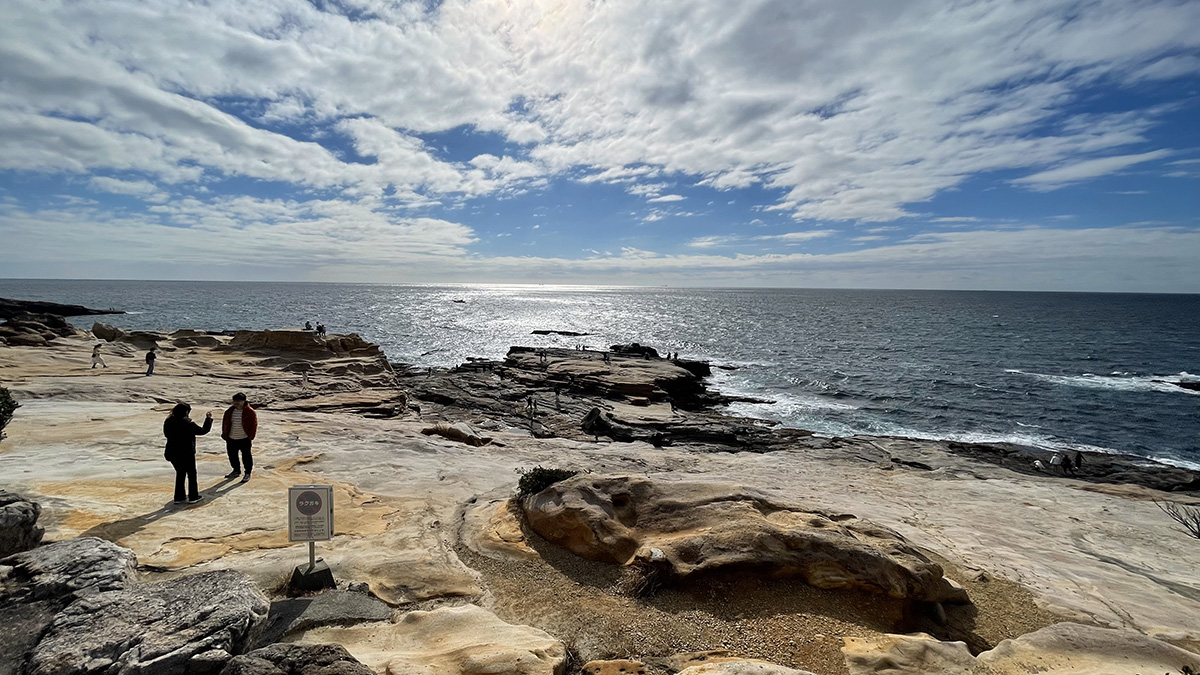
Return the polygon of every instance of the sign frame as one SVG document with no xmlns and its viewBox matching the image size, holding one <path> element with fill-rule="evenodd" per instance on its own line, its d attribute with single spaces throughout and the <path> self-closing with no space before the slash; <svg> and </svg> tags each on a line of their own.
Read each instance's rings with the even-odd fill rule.
<svg viewBox="0 0 1200 675">
<path fill-rule="evenodd" d="M 289 542 L 304 542 L 327 541 L 333 538 L 334 530 L 333 485 L 293 485 L 288 488 L 288 534 Z"/>
</svg>

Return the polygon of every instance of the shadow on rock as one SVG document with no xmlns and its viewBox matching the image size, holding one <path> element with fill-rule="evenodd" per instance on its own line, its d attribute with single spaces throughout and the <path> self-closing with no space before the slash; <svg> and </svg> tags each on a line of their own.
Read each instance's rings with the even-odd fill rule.
<svg viewBox="0 0 1200 675">
<path fill-rule="evenodd" d="M 236 488 L 241 484 L 231 479 L 223 479 L 216 484 L 200 492 L 206 499 L 198 504 L 179 504 L 168 502 L 155 511 L 141 515 L 96 525 L 79 535 L 79 537 L 97 537 L 116 542 L 140 531 L 149 525 L 170 515 L 214 501 Z"/>
</svg>

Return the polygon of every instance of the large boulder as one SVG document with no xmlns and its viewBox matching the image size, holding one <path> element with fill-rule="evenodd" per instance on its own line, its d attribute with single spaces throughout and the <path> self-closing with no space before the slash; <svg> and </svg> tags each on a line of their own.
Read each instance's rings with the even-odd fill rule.
<svg viewBox="0 0 1200 675">
<path fill-rule="evenodd" d="M 100 322 L 94 322 L 91 331 L 95 337 L 109 342 L 113 342 L 118 340 L 125 335 L 125 331 L 119 328 Z"/>
<path fill-rule="evenodd" d="M 444 422 L 437 422 L 433 426 L 420 430 L 423 435 L 438 435 L 448 439 L 476 447 L 480 447 L 491 443 L 493 439 L 482 434 L 465 422 L 448 423 Z"/>
<path fill-rule="evenodd" d="M 96 537 L 83 537 L 45 545 L 0 559 L 0 567 L 7 568 L 0 586 L 0 602 L 18 602 L 28 600 L 59 600 L 64 604 L 87 594 L 125 589 L 136 583 L 136 555 L 131 551 Z"/>
<path fill-rule="evenodd" d="M 843 650 L 850 675 L 1025 675 L 1029 673 L 1041 673 L 1045 675 L 1147 675 L 1151 673 L 1200 673 L 1200 656 L 1132 630 L 1103 628 L 1072 623 L 1058 623 L 1018 638 L 1003 641 L 994 648 L 974 657 L 963 642 L 940 642 L 927 635 L 886 635 L 875 638 L 846 638 Z"/>
<path fill-rule="evenodd" d="M 103 591 L 123 589 L 136 583 L 136 559 L 133 552 L 97 538 L 80 538 L 46 545 L 0 559 L 0 627 L 0 675 L 15 675 L 58 612 L 79 597 Z"/>
<path fill-rule="evenodd" d="M 29 675 L 203 675 L 219 673 L 233 655 L 244 653 L 257 637 L 268 615 L 269 602 L 244 573 L 230 570 L 218 570 L 125 589 L 86 595 L 59 612 L 31 653 L 25 671 Z"/>
<path fill-rule="evenodd" d="M 523 507 L 529 526 L 541 536 L 585 558 L 637 567 L 658 579 L 677 582 L 700 573 L 719 571 L 749 571 L 770 577 L 800 577 L 813 587 L 861 589 L 894 597 L 934 602 L 966 602 L 965 592 L 943 577 L 942 569 L 916 550 L 894 531 L 850 515 L 831 514 L 782 503 L 760 492 L 729 484 L 656 481 L 641 477 L 580 475 L 558 483 L 524 500 Z"/>
<path fill-rule="evenodd" d="M 36 524 L 42 510 L 39 505 L 16 494 L 0 489 L 0 558 L 37 547 L 41 540 L 45 530 Z"/>
<path fill-rule="evenodd" d="M 220 675 L 374 675 L 373 671 L 358 661 L 339 644 L 273 644 L 244 655 L 236 656 L 227 663 Z"/>
</svg>

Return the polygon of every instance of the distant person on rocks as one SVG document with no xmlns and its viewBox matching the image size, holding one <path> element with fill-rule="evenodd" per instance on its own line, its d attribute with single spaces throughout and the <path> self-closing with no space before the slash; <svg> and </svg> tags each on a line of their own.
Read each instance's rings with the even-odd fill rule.
<svg viewBox="0 0 1200 675">
<path fill-rule="evenodd" d="M 1074 466 L 1072 458 L 1070 455 L 1064 455 L 1063 462 L 1062 466 L 1064 474 L 1074 475 Z"/>
<path fill-rule="evenodd" d="M 1055 452 L 1050 459 L 1050 465 L 1065 473 L 1065 469 L 1063 467 L 1063 463 L 1064 457 L 1062 453 Z"/>
<path fill-rule="evenodd" d="M 1031 463 L 1034 469 L 1040 472 L 1045 471 L 1045 466 L 1041 459 L 1036 459 Z"/>
<path fill-rule="evenodd" d="M 245 472 L 241 482 L 244 483 L 250 480 L 253 465 L 252 450 L 252 443 L 257 431 L 257 415 L 253 408 L 248 405 L 245 394 L 240 392 L 234 395 L 232 399 L 233 404 L 225 412 L 223 416 L 221 437 L 226 441 L 227 453 L 232 470 L 224 478 L 231 479 L 241 476 L 243 465 Z M 239 452 L 241 459 L 239 464 Z"/>
<path fill-rule="evenodd" d="M 146 355 L 145 357 L 145 361 L 147 365 L 147 370 L 146 375 L 149 376 L 153 374 L 155 364 L 157 356 L 155 347 L 152 347 Z"/>
<path fill-rule="evenodd" d="M 317 335 L 322 336 L 326 336 L 326 328 L 322 323 L 318 322 L 316 325 L 316 331 Z"/>
<path fill-rule="evenodd" d="M 206 413 L 204 426 L 198 425 L 189 418 L 191 407 L 185 403 L 178 403 L 164 423 L 163 430 L 166 441 L 164 456 L 173 466 L 176 473 L 174 493 L 174 504 L 199 502 L 202 498 L 198 491 L 196 463 L 196 436 L 208 434 L 212 426 L 212 412 Z M 184 485 L 185 476 L 187 480 L 187 492 Z"/>
<path fill-rule="evenodd" d="M 1074 467 L 1077 469 L 1081 468 L 1083 456 L 1081 452 L 1076 451 L 1074 455 Z"/>
<path fill-rule="evenodd" d="M 91 368 L 93 369 L 98 365 L 103 366 L 105 369 L 107 366 L 101 356 L 101 344 L 96 344 L 92 350 L 91 363 Z"/>
<path fill-rule="evenodd" d="M 306 321 L 304 325 L 304 330 L 309 331 L 309 330 L 313 330 L 313 327 L 310 321 Z"/>
</svg>

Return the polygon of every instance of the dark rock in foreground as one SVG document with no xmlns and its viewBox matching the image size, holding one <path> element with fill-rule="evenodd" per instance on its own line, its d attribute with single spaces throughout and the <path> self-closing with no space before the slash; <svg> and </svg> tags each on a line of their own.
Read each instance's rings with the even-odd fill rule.
<svg viewBox="0 0 1200 675">
<path fill-rule="evenodd" d="M 57 614 L 30 655 L 25 671 L 29 675 L 101 675 L 135 673 L 142 675 L 217 675 L 233 655 L 244 653 L 260 633 L 269 611 L 269 602 L 244 573 L 222 569 L 122 590 L 85 595 Z"/>
<path fill-rule="evenodd" d="M 272 603 L 267 625 L 257 644 L 268 644 L 276 642 L 291 633 L 328 625 L 342 625 L 366 622 L 390 620 L 393 611 L 387 604 L 365 593 L 342 590 L 331 590 L 312 597 L 290 598 Z"/>
<path fill-rule="evenodd" d="M 374 675 L 373 671 L 358 661 L 341 646 L 334 644 L 303 645 L 297 644 L 274 644 L 234 658 L 228 662 L 221 675 Z"/>
<path fill-rule="evenodd" d="M 136 580 L 136 556 L 130 551 L 98 538 L 79 538 L 51 544 L 0 559 L 0 627 L 0 675 L 15 675 L 59 611 L 80 597 L 105 591 L 120 590 L 133 585 Z"/>
<path fill-rule="evenodd" d="M 124 314 L 124 311 L 114 309 L 102 310 L 93 309 L 82 306 L 40 301 L 30 301 L 0 298 L 0 319 L 8 319 L 21 314 L 46 314 L 60 317 L 94 315 L 117 314 Z"/>
<path fill-rule="evenodd" d="M 42 510 L 39 505 L 20 496 L 0 489 L 0 558 L 31 549 L 37 546 L 41 541 L 45 530 L 36 524 Z"/>
</svg>

